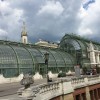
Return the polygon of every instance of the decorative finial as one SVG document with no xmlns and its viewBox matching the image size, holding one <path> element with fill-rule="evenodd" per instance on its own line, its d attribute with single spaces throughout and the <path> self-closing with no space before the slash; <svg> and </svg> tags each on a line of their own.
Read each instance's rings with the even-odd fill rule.
<svg viewBox="0 0 100 100">
<path fill-rule="evenodd" d="M 27 34 L 25 22 L 23 20 L 22 32 L 21 33 L 22 43 L 27 44 L 28 42 Z"/>
<path fill-rule="evenodd" d="M 23 22 L 22 32 L 21 36 L 27 36 L 26 27 L 24 20 Z"/>
</svg>

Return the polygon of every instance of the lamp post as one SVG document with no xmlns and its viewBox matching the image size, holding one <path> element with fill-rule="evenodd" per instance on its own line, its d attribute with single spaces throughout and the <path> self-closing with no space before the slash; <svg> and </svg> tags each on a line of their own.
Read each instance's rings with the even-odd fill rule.
<svg viewBox="0 0 100 100">
<path fill-rule="evenodd" d="M 47 78 L 47 82 L 49 82 L 48 70 L 48 66 L 49 54 L 47 51 L 44 55 L 45 61 L 45 65 L 47 65 L 47 71 L 46 69 Z"/>
</svg>

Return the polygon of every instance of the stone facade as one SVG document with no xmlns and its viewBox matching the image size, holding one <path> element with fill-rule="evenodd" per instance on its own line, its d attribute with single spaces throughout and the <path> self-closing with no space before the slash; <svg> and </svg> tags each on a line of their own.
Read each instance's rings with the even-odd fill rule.
<svg viewBox="0 0 100 100">
<path fill-rule="evenodd" d="M 46 47 L 54 48 L 58 48 L 58 44 L 54 43 L 51 43 L 40 39 L 39 41 L 34 44 L 36 45 Z"/>
</svg>

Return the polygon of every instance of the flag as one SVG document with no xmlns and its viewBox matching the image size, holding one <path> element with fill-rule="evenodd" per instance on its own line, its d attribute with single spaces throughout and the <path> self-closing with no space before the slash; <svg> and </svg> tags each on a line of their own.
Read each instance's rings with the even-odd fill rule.
<svg viewBox="0 0 100 100">
<path fill-rule="evenodd" d="M 83 4 L 83 8 L 87 10 L 90 4 L 94 3 L 96 1 L 94 0 L 85 0 L 85 2 Z"/>
</svg>

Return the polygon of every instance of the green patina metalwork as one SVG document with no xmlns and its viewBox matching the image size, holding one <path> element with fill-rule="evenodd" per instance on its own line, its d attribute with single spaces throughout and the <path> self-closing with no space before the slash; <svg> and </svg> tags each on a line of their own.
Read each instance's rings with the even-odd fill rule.
<svg viewBox="0 0 100 100">
<path fill-rule="evenodd" d="M 15 50 L 14 51 L 14 47 L 13 49 L 12 46 L 8 45 L 10 46 L 14 52 L 16 56 L 17 63 L 18 73 L 15 74 L 18 75 L 20 74 L 19 62 L 18 61 L 18 56 Z"/>
<path fill-rule="evenodd" d="M 34 62 L 35 63 L 34 59 L 36 58 L 33 58 L 32 53 L 25 47 L 24 47 L 29 53 L 32 59 L 33 65 L 34 66 L 35 66 Z M 32 71 L 33 75 L 35 72 L 34 73 L 35 68 L 33 66 Z"/>
<path fill-rule="evenodd" d="M 24 73 L 30 73 L 34 74 L 38 71 L 40 74 L 45 75 L 46 73 L 46 68 L 44 59 L 44 55 L 47 51 L 49 54 L 49 59 L 48 66 L 48 70 L 54 73 L 58 73 L 60 71 L 66 72 L 69 70 L 74 70 L 74 66 L 77 64 L 81 66 L 82 67 L 88 67 L 91 65 L 85 65 L 85 63 L 90 63 L 90 59 L 88 56 L 89 52 L 88 52 L 87 48 L 89 48 L 90 41 L 91 43 L 92 41 L 94 48 L 100 50 L 100 43 L 87 39 L 83 38 L 79 36 L 77 36 L 73 34 L 65 34 L 65 36 L 61 39 L 60 46 L 60 47 L 56 49 L 44 47 L 33 45 L 35 44 L 24 44 L 19 42 L 15 42 L 7 41 L 0 40 L 0 73 L 4 75 L 5 77 L 9 77 L 16 76 L 23 72 Z"/>
<path fill-rule="evenodd" d="M 6 77 L 12 77 L 17 76 L 21 73 L 30 73 L 34 74 L 38 71 L 40 74 L 44 75 L 46 72 L 46 68 L 44 58 L 44 53 L 48 52 L 49 54 L 48 70 L 54 73 L 57 73 L 62 70 L 62 71 L 67 72 L 68 70 L 72 70 L 74 69 L 74 65 L 76 64 L 75 58 L 74 57 L 63 50 L 59 49 L 61 48 L 55 49 L 44 47 L 38 46 L 31 44 L 25 44 L 16 42 L 6 41 L 0 40 L 0 74 L 2 74 Z"/>
<path fill-rule="evenodd" d="M 99 43 L 95 41 L 84 38 L 81 37 L 73 34 L 65 34 L 65 35 L 61 40 L 60 45 L 60 49 L 61 49 L 67 52 L 75 57 L 77 61 L 77 64 L 81 66 L 82 67 L 86 66 L 87 67 L 91 66 L 89 65 L 85 65 L 85 63 L 90 63 L 90 59 L 88 55 L 89 55 L 88 49 L 89 47 L 90 42 L 92 42 L 95 50 L 100 50 L 100 43 Z"/>
</svg>

